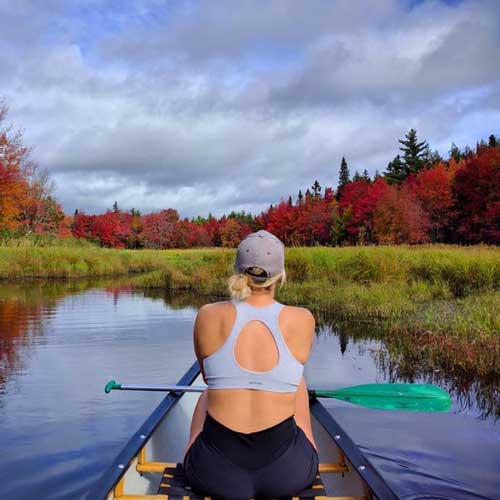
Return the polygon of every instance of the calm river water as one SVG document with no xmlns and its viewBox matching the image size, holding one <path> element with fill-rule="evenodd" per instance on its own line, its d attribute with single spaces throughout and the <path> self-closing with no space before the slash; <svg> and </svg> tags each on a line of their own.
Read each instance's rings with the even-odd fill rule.
<svg viewBox="0 0 500 500">
<path fill-rule="evenodd" d="M 41 282 L 26 284 L 0 284 L 0 423 L 1 439 L 0 470 L 0 500 L 78 499 L 105 469 L 133 432 L 161 399 L 158 393 L 103 393 L 104 383 L 112 378 L 127 383 L 159 384 L 176 381 L 193 362 L 191 339 L 193 320 L 200 301 L 188 296 L 148 296 L 112 282 L 79 282 L 69 284 Z M 472 385 L 456 397 L 450 414 L 415 414 L 369 410 L 334 402 L 339 420 L 403 499 L 500 499 L 500 425 L 493 415 L 498 409 L 498 388 L 482 388 Z M 309 386 L 335 387 L 397 379 L 397 370 L 379 357 L 381 346 L 373 326 L 358 324 L 333 328 L 326 325 L 320 326 L 306 375 Z M 435 373 L 431 379 L 454 391 L 458 390 L 456 380 L 447 380 L 444 374 Z"/>
</svg>

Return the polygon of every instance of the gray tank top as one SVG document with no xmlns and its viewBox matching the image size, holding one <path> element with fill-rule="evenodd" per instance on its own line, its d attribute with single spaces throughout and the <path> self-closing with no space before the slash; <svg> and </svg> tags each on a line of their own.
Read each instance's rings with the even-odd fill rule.
<svg viewBox="0 0 500 500">
<path fill-rule="evenodd" d="M 279 313 L 284 306 L 276 301 L 271 305 L 263 307 L 255 307 L 243 301 L 232 301 L 236 311 L 236 319 L 231 331 L 224 344 L 214 353 L 203 359 L 203 366 L 207 384 L 209 389 L 254 389 L 275 392 L 295 392 L 299 384 L 303 374 L 304 365 L 295 358 L 290 351 L 281 333 L 278 323 Z M 260 321 L 267 326 L 273 337 L 278 351 L 278 362 L 270 371 L 253 371 L 240 366 L 235 357 L 234 350 L 237 338 L 243 327 L 248 323 L 255 320 Z"/>
</svg>

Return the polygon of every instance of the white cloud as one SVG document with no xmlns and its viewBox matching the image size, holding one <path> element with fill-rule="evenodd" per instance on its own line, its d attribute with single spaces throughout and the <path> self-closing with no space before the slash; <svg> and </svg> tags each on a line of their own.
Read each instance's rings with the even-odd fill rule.
<svg viewBox="0 0 500 500">
<path fill-rule="evenodd" d="M 500 130 L 499 104 L 500 100 L 500 4 L 493 0 L 464 1 L 453 7 L 438 0 L 423 2 L 410 9 L 405 2 L 385 0 L 368 5 L 365 1 L 303 2 L 241 0 L 176 4 L 176 9 L 142 1 L 127 2 L 128 16 L 97 3 L 81 0 L 78 14 L 68 12 L 66 3 L 53 1 L 56 16 L 39 2 L 23 1 L 15 8 L 0 7 L 0 92 L 10 105 L 12 122 L 25 129 L 26 142 L 35 145 L 34 157 L 51 171 L 58 187 L 57 196 L 69 213 L 78 207 L 92 213 L 110 207 L 115 200 L 125 208 L 136 207 L 144 212 L 174 206 L 184 215 L 221 213 L 236 209 L 258 211 L 309 186 L 316 178 L 324 185 L 335 185 L 340 158 L 345 155 L 352 169 L 382 170 L 397 152 L 398 140 L 411 126 L 444 154 L 452 141 L 463 146 Z M 16 32 L 13 23 L 22 24 Z M 80 13 L 90 11 L 92 18 Z"/>
</svg>

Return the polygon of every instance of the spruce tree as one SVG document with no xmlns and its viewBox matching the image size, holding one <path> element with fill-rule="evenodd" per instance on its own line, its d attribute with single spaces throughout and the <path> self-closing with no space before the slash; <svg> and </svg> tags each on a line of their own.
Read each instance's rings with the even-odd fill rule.
<svg viewBox="0 0 500 500">
<path fill-rule="evenodd" d="M 368 169 L 364 169 L 363 173 L 362 178 L 368 182 L 371 182 L 371 179 L 367 170 Z"/>
<path fill-rule="evenodd" d="M 401 184 L 407 176 L 406 168 L 401 159 L 400 155 L 398 155 L 388 164 L 387 169 L 384 175 L 385 178 L 389 184 Z"/>
<path fill-rule="evenodd" d="M 462 153 L 459 147 L 453 142 L 452 143 L 449 152 L 450 156 L 457 162 L 459 162 L 462 157 Z"/>
<path fill-rule="evenodd" d="M 443 161 L 443 159 L 439 153 L 438 150 L 434 150 L 434 151 L 430 153 L 428 160 L 428 164 L 429 168 Z"/>
<path fill-rule="evenodd" d="M 348 166 L 344 156 L 342 158 L 339 173 L 339 180 L 337 190 L 337 200 L 340 198 L 341 192 L 344 187 L 350 182 L 350 174 Z"/>
<path fill-rule="evenodd" d="M 113 212 L 117 213 L 119 210 L 118 204 L 116 200 L 113 205 Z"/>
<path fill-rule="evenodd" d="M 361 180 L 362 178 L 358 171 L 356 170 L 353 177 L 353 182 L 355 182 Z"/>
<path fill-rule="evenodd" d="M 299 190 L 297 198 L 297 205 L 298 205 L 302 204 L 304 197 L 301 190 Z"/>
<path fill-rule="evenodd" d="M 489 147 L 497 147 L 500 145 L 498 139 L 494 136 L 496 135 L 491 134 L 489 137 L 488 144 Z"/>
<path fill-rule="evenodd" d="M 311 187 L 313 194 L 315 198 L 319 196 L 321 192 L 321 187 L 318 181 L 316 179 L 315 181 Z"/>
<path fill-rule="evenodd" d="M 397 140 L 402 145 L 399 149 L 403 152 L 403 160 L 406 170 L 407 177 L 411 173 L 416 173 L 422 169 L 429 158 L 430 152 L 429 147 L 426 141 L 418 142 L 416 129 L 410 129 L 410 131 L 406 134 L 404 139 Z"/>
<path fill-rule="evenodd" d="M 293 204 L 291 194 L 288 199 L 288 202 L 287 202 L 289 206 L 293 206 Z"/>
</svg>

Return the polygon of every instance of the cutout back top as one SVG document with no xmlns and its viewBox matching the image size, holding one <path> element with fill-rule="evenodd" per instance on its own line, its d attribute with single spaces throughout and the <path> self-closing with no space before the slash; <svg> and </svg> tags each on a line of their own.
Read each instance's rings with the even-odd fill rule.
<svg viewBox="0 0 500 500">
<path fill-rule="evenodd" d="M 279 328 L 278 317 L 284 305 L 277 302 L 265 307 L 255 307 L 243 301 L 232 301 L 236 311 L 236 318 L 229 335 L 222 346 L 214 353 L 203 359 L 203 366 L 207 384 L 209 389 L 253 389 L 266 391 L 287 393 L 296 391 L 303 374 L 304 365 L 295 358 L 288 347 Z M 246 324 L 253 321 L 262 322 L 269 330 L 277 347 L 278 355 L 278 361 L 269 371 L 254 371 L 242 367 L 235 358 L 235 345 L 241 331 Z"/>
</svg>

